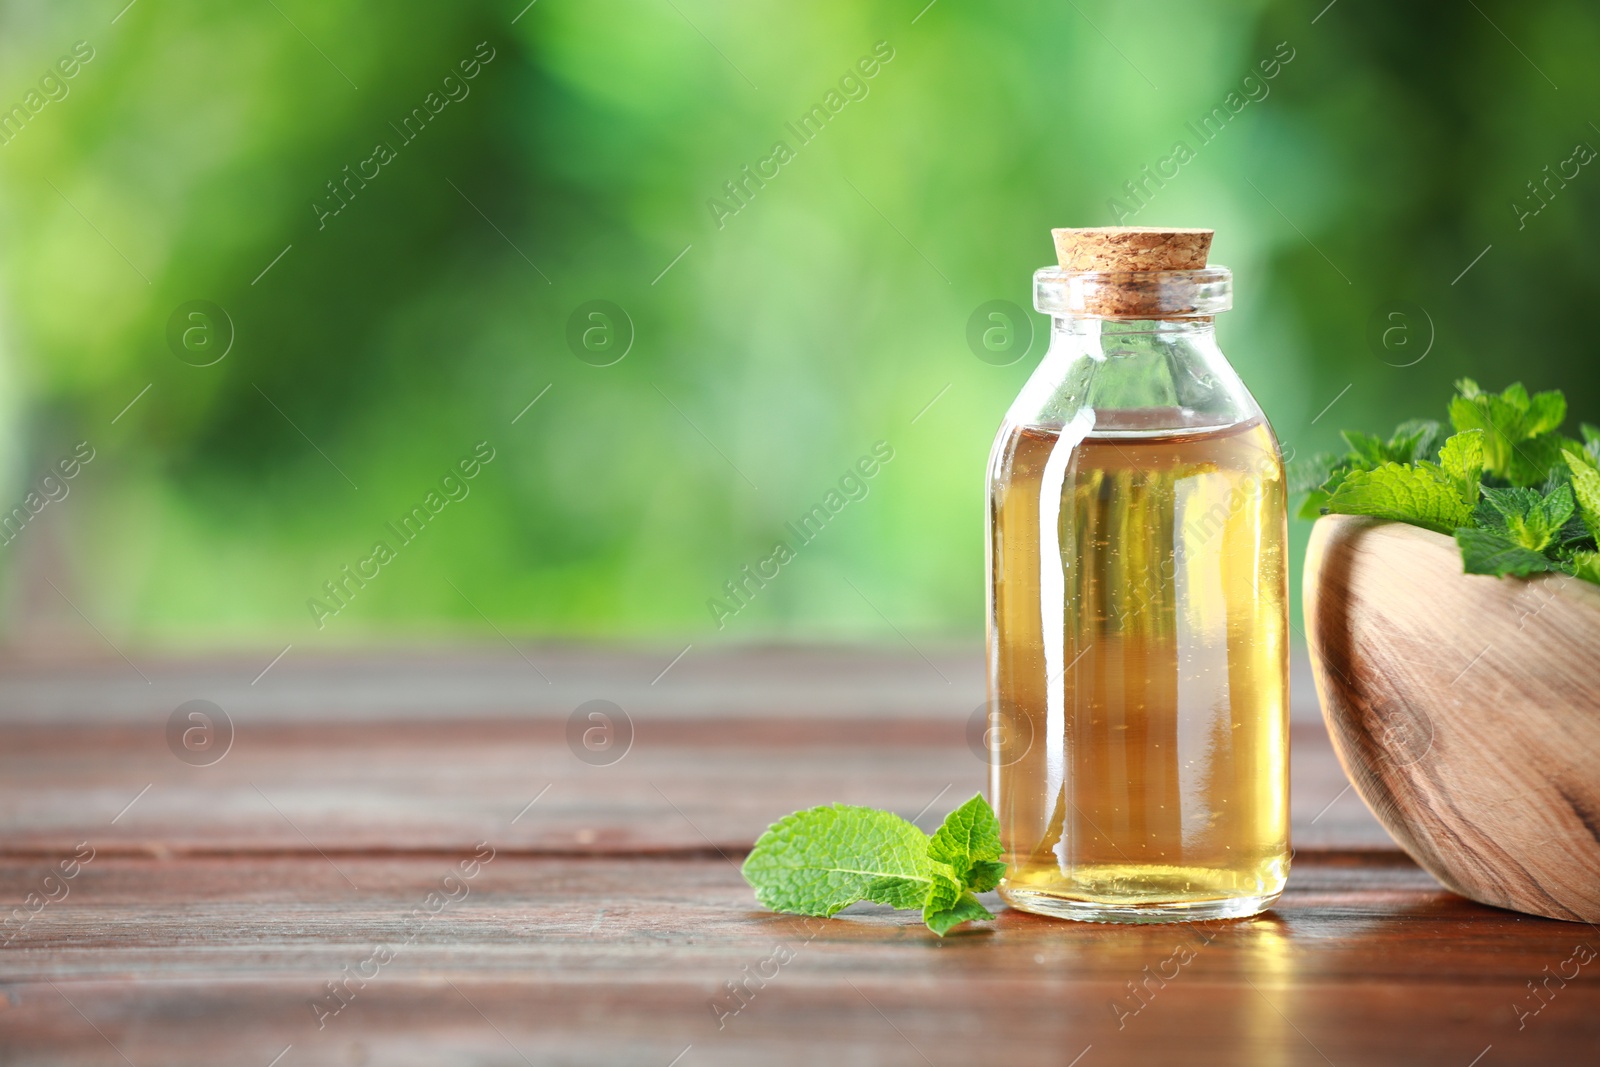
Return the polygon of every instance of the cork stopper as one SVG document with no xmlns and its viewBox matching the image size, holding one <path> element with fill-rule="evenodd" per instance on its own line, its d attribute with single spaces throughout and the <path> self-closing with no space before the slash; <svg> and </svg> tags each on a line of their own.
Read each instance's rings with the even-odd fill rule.
<svg viewBox="0 0 1600 1067">
<path fill-rule="evenodd" d="M 1204 307 L 1227 293 L 1226 268 L 1206 268 L 1213 229 L 1183 228 L 1098 227 L 1052 229 L 1060 272 L 1045 272 L 1060 278 L 1070 290 L 1070 314 L 1109 318 L 1152 319 L 1189 318 L 1204 315 Z M 1226 299 L 1216 306 L 1226 309 Z"/>
<path fill-rule="evenodd" d="M 1205 267 L 1214 231 L 1209 229 L 1175 228 L 1102 227 L 1098 228 L 1061 228 L 1052 230 L 1060 267 L 1064 270 L 1078 272 L 1129 272 L 1191 270 Z"/>
</svg>

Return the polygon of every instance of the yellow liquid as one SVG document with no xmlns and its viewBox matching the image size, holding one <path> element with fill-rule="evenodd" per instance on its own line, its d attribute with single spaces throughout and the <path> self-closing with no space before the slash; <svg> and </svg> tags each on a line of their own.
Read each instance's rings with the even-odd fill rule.
<svg viewBox="0 0 1600 1067">
<path fill-rule="evenodd" d="M 1023 910 L 1103 921 L 1156 921 L 1250 915 L 1266 908 L 1282 890 L 1288 867 L 1287 780 L 1287 606 L 1285 482 L 1276 442 L 1261 419 L 1227 428 L 1140 434 L 1135 425 L 1117 429 L 1117 412 L 1100 412 L 1091 435 L 1022 426 L 998 446 L 991 466 L 991 746 L 993 790 L 1007 852 L 1002 897 Z"/>
</svg>

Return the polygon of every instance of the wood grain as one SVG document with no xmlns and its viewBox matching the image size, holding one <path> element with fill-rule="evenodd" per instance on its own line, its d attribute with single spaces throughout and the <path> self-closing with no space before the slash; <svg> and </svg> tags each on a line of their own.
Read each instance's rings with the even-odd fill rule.
<svg viewBox="0 0 1600 1067">
<path fill-rule="evenodd" d="M 1316 522 L 1305 570 L 1305 617 L 1319 691 L 1337 754 L 1364 800 L 1411 856 L 1453 890 L 1484 903 L 1562 919 L 1600 922 L 1600 685 L 1600 587 L 1556 574 L 1523 580 L 1464 574 L 1454 539 L 1404 524 L 1330 515 Z"/>
<path fill-rule="evenodd" d="M 641 676 L 634 748 L 613 766 L 587 766 L 568 747 L 559 702 L 521 714 L 500 702 L 527 667 L 514 653 L 409 663 L 370 655 L 298 667 L 238 713 L 234 747 L 213 767 L 184 765 L 165 746 L 165 710 L 145 691 L 73 666 L 15 665 L 0 690 L 25 701 L 0 709 L 0 902 L 29 914 L 0 949 L 0 1065 L 87 1065 L 632 1064 L 946 1064 L 1032 1060 L 1089 1067 L 1125 1064 L 1468 1064 L 1589 1062 L 1600 1053 L 1600 961 L 1559 977 L 1578 944 L 1600 945 L 1588 929 L 1482 907 L 1449 893 L 1405 858 L 1350 791 L 1320 722 L 1291 730 L 1295 868 L 1279 906 L 1252 921 L 1175 927 L 1119 927 L 1059 922 L 1011 912 L 939 942 L 911 916 L 862 905 L 828 922 L 773 915 L 757 908 L 735 865 L 767 821 L 797 807 L 841 798 L 888 807 L 931 826 L 983 781 L 982 763 L 967 745 L 962 707 L 934 679 L 924 715 L 888 690 L 926 664 L 864 656 L 725 655 L 726 692 L 711 668 L 654 706 L 642 692 L 674 653 L 558 656 L 535 659 Z M 214 680 L 241 674 L 233 660 L 140 661 L 164 699 L 217 693 Z M 794 687 L 831 662 L 852 675 L 823 714 L 783 710 L 807 702 L 804 690 L 764 699 L 763 671 Z M 313 1010 L 329 983 L 366 970 L 336 1015 Z M 82 840 L 97 851 L 65 884 L 45 882 Z M 460 865 L 482 842 L 496 852 L 467 879 Z M 48 884 L 61 899 L 27 910 Z M 727 987 L 749 980 L 743 1006 Z M 479 667 L 497 681 L 461 681 Z M 393 957 L 372 972 L 379 945 Z"/>
<path fill-rule="evenodd" d="M 304 644 L 262 647 L 252 655 L 234 652 L 191 657 L 127 645 L 119 638 L 126 660 L 99 642 L 94 648 L 46 646 L 0 649 L 0 722 L 161 724 L 180 702 L 200 697 L 217 703 L 239 724 L 437 721 L 444 719 L 563 720 L 584 701 L 600 698 L 620 704 L 636 721 L 786 718 L 845 720 L 859 717 L 964 720 L 985 698 L 984 664 L 975 645 L 920 643 L 918 652 L 847 646 L 653 646 L 530 644 L 455 647 L 441 642 L 405 647 L 329 651 Z"/>
<path fill-rule="evenodd" d="M 1483 908 L 1447 893 L 1401 857 L 1301 853 L 1283 901 L 1258 920 L 1161 928 L 1066 923 L 1005 911 L 995 923 L 939 941 L 908 916 L 861 905 L 839 920 L 805 920 L 757 911 L 733 866 L 718 860 L 495 857 L 468 884 L 471 892 L 417 930 L 405 918 L 461 857 L 401 859 L 276 857 L 93 860 L 68 897 L 39 914 L 23 939 L 0 954 L 0 1054 L 8 1064 L 265 1064 L 290 1045 L 282 1064 L 609 1063 L 665 1066 L 692 1044 L 681 1063 L 969 1063 L 1016 1057 L 1068 1064 L 1088 1046 L 1094 1063 L 1445 1064 L 1464 1067 L 1492 1044 L 1496 1062 L 1571 1062 L 1600 1047 L 1600 961 L 1538 999 L 1524 985 L 1600 938 L 1570 925 Z M 393 960 L 348 993 L 347 1007 L 323 1017 L 310 1005 L 381 945 L 393 946 Z M 0 892 L 13 897 L 39 876 L 34 864 L 0 862 Z M 726 987 L 777 956 L 740 1005 Z"/>
<path fill-rule="evenodd" d="M 145 725 L 0 726 L 0 852 L 59 852 L 86 838 L 102 850 L 156 853 L 301 850 L 392 851 L 461 849 L 482 838 L 524 851 L 632 853 L 747 849 L 773 819 L 795 809 L 831 802 L 858 803 L 897 811 L 931 829 L 947 811 L 985 786 L 987 764 L 968 745 L 964 722 L 874 718 L 865 708 L 851 721 L 769 718 L 638 722 L 631 751 L 613 766 L 587 766 L 566 744 L 563 722 L 458 718 L 435 721 L 241 724 L 229 754 L 212 767 L 186 766 L 167 749 L 162 720 Z M 1300 847 L 1390 848 L 1389 837 L 1348 790 L 1320 723 L 1293 726 L 1292 807 Z"/>
</svg>

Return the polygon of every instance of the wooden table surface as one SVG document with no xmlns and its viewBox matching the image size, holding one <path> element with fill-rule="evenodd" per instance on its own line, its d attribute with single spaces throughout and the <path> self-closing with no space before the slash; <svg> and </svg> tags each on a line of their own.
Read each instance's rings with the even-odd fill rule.
<svg viewBox="0 0 1600 1067">
<path fill-rule="evenodd" d="M 893 808 L 929 828 L 985 782 L 966 727 L 982 696 L 981 665 L 972 651 L 691 650 L 662 674 L 678 649 L 500 648 L 312 656 L 293 651 L 262 674 L 275 649 L 256 657 L 0 659 L 0 900 L 14 909 L 0 939 L 0 1063 L 65 1065 L 552 1064 L 1052 1064 L 1572 1064 L 1600 1062 L 1600 934 L 1591 927 L 1501 912 L 1453 897 L 1397 850 L 1347 787 L 1297 669 L 1293 759 L 1294 870 L 1279 906 L 1253 920 L 1149 928 L 1067 923 L 1011 912 L 937 940 L 911 914 L 858 905 L 832 921 L 772 915 L 757 907 L 736 866 L 766 823 L 794 809 L 835 800 Z M 227 754 L 206 767 L 179 760 L 167 740 L 174 709 L 197 698 L 214 702 L 233 723 Z M 573 712 L 592 699 L 613 701 L 631 721 L 632 743 L 615 763 L 584 763 L 568 740 Z"/>
</svg>

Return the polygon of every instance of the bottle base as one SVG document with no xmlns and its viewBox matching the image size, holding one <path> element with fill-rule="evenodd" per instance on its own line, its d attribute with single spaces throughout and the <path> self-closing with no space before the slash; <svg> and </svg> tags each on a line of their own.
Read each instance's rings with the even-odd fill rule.
<svg viewBox="0 0 1600 1067">
<path fill-rule="evenodd" d="M 1003 888 L 999 895 L 1012 907 L 1022 911 L 1049 917 L 1089 922 L 1134 924 L 1186 922 L 1245 918 L 1259 914 L 1272 906 L 1281 894 L 1275 893 L 1255 896 L 1169 902 L 1113 903 L 1068 898 L 1025 888 Z"/>
</svg>

